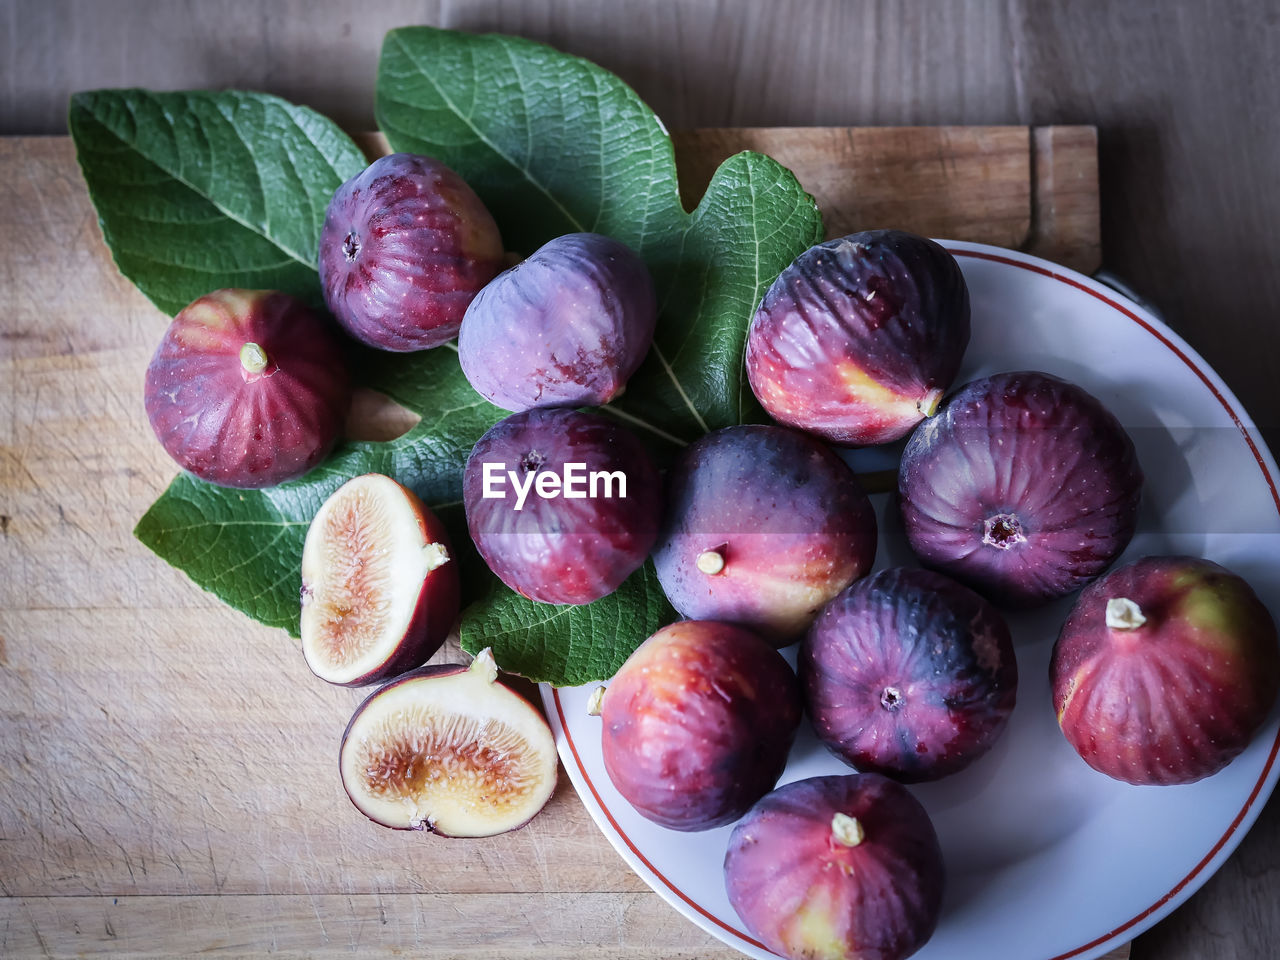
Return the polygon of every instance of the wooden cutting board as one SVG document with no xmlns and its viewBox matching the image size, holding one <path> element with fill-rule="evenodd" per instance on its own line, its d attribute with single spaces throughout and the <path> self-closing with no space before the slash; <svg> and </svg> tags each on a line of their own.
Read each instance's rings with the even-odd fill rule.
<svg viewBox="0 0 1280 960">
<path fill-rule="evenodd" d="M 521 831 L 488 840 L 454 841 L 381 829 L 355 813 L 335 772 L 339 736 L 362 693 L 327 686 L 308 673 L 295 641 L 221 605 L 132 539 L 132 526 L 175 473 L 150 431 L 141 403 L 142 373 L 167 320 L 113 268 L 67 138 L 0 139 L 0 956 L 173 955 L 210 951 L 222 956 L 605 957 L 621 960 L 727 959 L 739 955 L 677 915 L 631 872 L 594 827 L 564 776 L 548 809 Z M 762 149 L 792 167 L 823 208 L 832 235 L 881 225 L 1026 249 L 1088 272 L 1100 263 L 1095 134 L 1090 127 L 707 129 L 676 135 L 685 195 L 695 199 L 718 160 L 742 148 Z M 363 406 L 354 426 L 366 434 L 380 431 Z"/>
</svg>

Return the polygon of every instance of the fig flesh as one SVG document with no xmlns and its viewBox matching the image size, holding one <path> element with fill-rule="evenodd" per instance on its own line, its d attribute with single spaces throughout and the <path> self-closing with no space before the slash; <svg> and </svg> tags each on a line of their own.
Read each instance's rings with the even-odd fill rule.
<svg viewBox="0 0 1280 960">
<path fill-rule="evenodd" d="M 1091 767 L 1114 778 L 1136 784 L 1190 783 L 1218 772 L 1245 749 L 1274 704 L 1280 684 L 1280 648 L 1275 621 L 1245 580 L 1211 561 L 1183 556 L 1146 557 L 1120 568 L 1091 584 L 1081 593 L 1058 638 L 1051 660 L 1051 681 L 1058 720 L 1065 737 Z"/>
<path fill-rule="evenodd" d="M 797 640 L 824 604 L 847 585 L 870 571 L 876 548 L 876 522 L 872 506 L 849 468 L 817 439 L 783 427 L 750 424 L 713 431 L 689 446 L 668 474 L 668 515 L 654 555 L 658 577 L 671 603 L 687 618 L 731 622 L 750 628 L 779 647 Z"/>
<path fill-rule="evenodd" d="M 356 808 L 373 822 L 396 829 L 426 830 L 447 837 L 481 837 L 497 835 L 523 826 L 543 808 L 553 793 L 558 774 L 554 740 L 546 721 L 525 699 L 497 681 L 497 670 L 490 651 L 484 650 L 469 665 L 428 666 L 405 675 L 378 689 L 358 706 L 341 740 L 340 765 L 343 786 Z"/>
<path fill-rule="evenodd" d="M 925 565 L 954 577 L 995 602 L 1012 607 L 1030 607 L 1074 592 L 1106 569 L 1132 539 L 1144 478 L 1131 440 L 1116 418 L 1093 395 L 1059 378 L 1036 372 L 1002 373 L 967 384 L 949 398 L 942 410 L 915 430 L 903 453 L 897 484 L 907 541 Z"/>
<path fill-rule="evenodd" d="M 861 771 L 879 772 L 902 782 L 931 780 L 959 771 L 988 751 L 1003 730 L 1016 702 L 1017 668 L 1010 632 L 1001 615 L 981 596 L 938 573 L 896 567 L 851 585 L 824 608 L 801 644 L 798 665 L 807 710 L 817 735 L 831 751 Z"/>
<path fill-rule="evenodd" d="M 319 244 L 319 273 L 327 307 L 352 336 L 374 348 L 402 352 L 432 348 L 456 337 L 466 308 L 479 290 L 499 272 L 505 255 L 498 229 L 487 209 L 461 177 L 437 160 L 410 154 L 393 154 L 374 161 L 368 168 L 338 188 L 329 205 Z"/>
<path fill-rule="evenodd" d="M 348 481 L 327 499 L 310 523 L 302 554 L 301 645 L 309 668 L 322 679 L 339 685 L 358 686 L 385 680 L 424 663 L 441 647 L 457 617 L 459 609 L 459 580 L 451 546 L 442 524 L 414 493 L 389 477 L 370 473 Z"/>
<path fill-rule="evenodd" d="M 302 476 L 326 457 L 339 436 L 351 400 L 350 383 L 337 330 L 299 300 L 280 292 L 222 289 L 199 298 L 176 314 L 146 371 L 145 402 L 149 422 L 166 451 L 181 466 L 202 479 L 225 487 L 250 488 L 272 486 Z"/>
<path fill-rule="evenodd" d="M 970 302 L 966 283 L 955 258 L 934 241 L 900 231 L 878 229 L 827 241 L 806 251 L 781 273 L 767 292 L 751 324 L 746 347 L 746 367 L 753 392 L 773 419 L 843 445 L 882 444 L 904 436 L 923 418 L 931 415 L 958 372 L 970 335 Z"/>
<path fill-rule="evenodd" d="M 510 416 L 494 425 L 475 445 L 463 473 L 463 496 L 470 535 L 490 569 L 510 588 L 533 601 L 560 604 L 586 604 L 612 592 L 645 561 L 656 537 L 661 500 L 660 479 L 640 440 L 607 416 L 566 409 L 537 408 Z"/>
<path fill-rule="evenodd" d="M 627 246 L 601 234 L 577 233 L 556 238 L 488 284 L 468 306 L 459 335 L 459 358 L 466 377 L 476 390 L 493 404 L 514 412 L 542 406 L 594 406 L 604 404 L 619 394 L 648 351 L 653 339 L 657 313 L 654 287 L 643 260 Z"/>
<path fill-rule="evenodd" d="M 783 785 L 755 805 L 732 831 L 724 866 L 728 899 L 749 930 L 771 951 L 793 960 L 900 960 L 917 951 L 932 935 L 938 922 L 945 872 L 937 836 L 925 810 L 906 788 L 875 773 L 810 778 Z"/>
<path fill-rule="evenodd" d="M 681 621 L 661 629 L 634 651 L 606 688 L 601 704 L 603 761 L 608 775 L 619 792 L 642 816 L 666 827 L 683 831 L 700 831 L 734 821 L 775 785 L 782 772 L 800 720 L 801 708 L 796 677 L 780 653 L 751 632 L 723 623 Z"/>
</svg>

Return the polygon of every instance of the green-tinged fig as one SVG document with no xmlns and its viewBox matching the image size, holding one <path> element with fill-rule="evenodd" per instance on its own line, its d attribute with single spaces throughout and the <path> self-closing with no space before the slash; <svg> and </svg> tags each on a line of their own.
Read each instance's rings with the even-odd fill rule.
<svg viewBox="0 0 1280 960">
<path fill-rule="evenodd" d="M 1063 734 L 1086 762 L 1106 775 L 1135 784 L 1190 783 L 1214 774 L 1244 750 L 1269 713 L 1280 687 L 1280 645 L 1274 620 L 1245 580 L 1211 561 L 1180 555 L 1142 558 L 1099 579 L 1081 593 L 1057 640 L 1050 665 L 1055 708 Z"/>
<path fill-rule="evenodd" d="M 766 294 L 752 322 L 746 346 L 746 366 L 751 388 L 768 413 L 781 423 L 811 432 L 833 442 L 858 445 L 889 442 L 907 434 L 920 420 L 931 415 L 958 372 L 970 335 L 970 307 L 967 286 L 956 259 L 936 242 L 899 230 L 873 230 L 827 241 L 805 252 L 780 274 Z"/>
<path fill-rule="evenodd" d="M 724 866 L 728 899 L 747 927 L 770 950 L 792 960 L 901 960 L 917 951 L 930 937 L 938 923 L 945 872 L 936 834 L 926 811 L 905 787 L 875 773 L 811 778 L 782 786 L 755 805 L 732 831 Z"/>
</svg>

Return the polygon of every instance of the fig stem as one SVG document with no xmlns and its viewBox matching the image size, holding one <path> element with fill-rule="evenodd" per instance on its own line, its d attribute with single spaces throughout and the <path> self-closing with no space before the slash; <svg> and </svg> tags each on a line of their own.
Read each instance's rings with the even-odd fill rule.
<svg viewBox="0 0 1280 960">
<path fill-rule="evenodd" d="M 427 573 L 431 572 L 448 563 L 451 559 L 448 551 L 444 544 L 435 542 L 426 544 L 423 548 L 423 554 L 426 564 Z"/>
<path fill-rule="evenodd" d="M 856 847 L 865 839 L 865 833 L 861 824 L 856 818 L 837 812 L 832 818 L 832 834 L 835 841 L 846 847 Z"/>
<path fill-rule="evenodd" d="M 239 356 L 242 367 L 247 373 L 256 374 L 263 372 L 269 364 L 269 359 L 264 349 L 257 343 L 250 341 L 242 345 Z"/>
<path fill-rule="evenodd" d="M 719 547 L 707 550 L 698 555 L 696 562 L 696 566 L 699 571 L 709 576 L 719 575 L 725 568 L 724 545 Z"/>
<path fill-rule="evenodd" d="M 917 407 L 920 413 L 927 418 L 934 416 L 937 411 L 944 392 L 938 388 L 930 391 L 918 402 Z"/>
<path fill-rule="evenodd" d="M 1105 621 L 1108 628 L 1128 630 L 1136 629 L 1144 625 L 1147 619 L 1138 604 L 1127 598 L 1112 598 L 1107 601 L 1105 612 Z"/>
<path fill-rule="evenodd" d="M 469 672 L 481 677 L 488 685 L 496 681 L 498 672 L 496 662 L 490 648 L 486 647 L 477 654 L 469 668 Z"/>
<path fill-rule="evenodd" d="M 589 716 L 600 716 L 602 711 L 602 706 L 606 688 L 602 685 L 596 687 L 592 692 L 589 698 L 587 706 L 587 712 Z"/>
</svg>

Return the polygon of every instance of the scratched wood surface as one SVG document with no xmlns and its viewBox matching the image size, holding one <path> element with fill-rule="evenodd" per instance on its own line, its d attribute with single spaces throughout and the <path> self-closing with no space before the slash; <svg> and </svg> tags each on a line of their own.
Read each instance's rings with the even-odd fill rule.
<svg viewBox="0 0 1280 960">
<path fill-rule="evenodd" d="M 640 882 L 596 830 L 564 776 L 548 809 L 523 830 L 489 840 L 455 841 L 379 829 L 351 809 L 335 775 L 338 738 L 360 693 L 328 686 L 309 675 L 294 641 L 225 607 L 146 551 L 131 535 L 131 526 L 174 474 L 145 421 L 140 394 L 143 369 L 167 321 L 113 267 L 65 137 L 0 140 L 0 956 L 171 955 L 263 956 L 586 957 L 725 960 L 738 954 L 683 919 Z M 871 221 L 970 239 L 1049 250 L 1086 269 L 1098 260 L 1097 203 L 1093 130 L 998 128 L 703 130 L 677 136 L 692 193 L 716 158 L 747 146 L 767 150 L 795 168 L 840 231 Z"/>
</svg>

